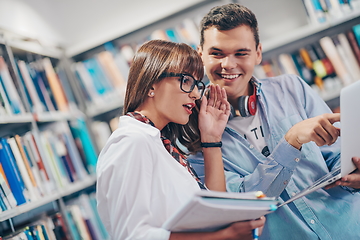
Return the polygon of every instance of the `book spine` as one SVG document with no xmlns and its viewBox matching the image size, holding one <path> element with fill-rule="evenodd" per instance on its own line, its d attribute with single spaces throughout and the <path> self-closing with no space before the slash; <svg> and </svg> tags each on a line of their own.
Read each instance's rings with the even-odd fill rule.
<svg viewBox="0 0 360 240">
<path fill-rule="evenodd" d="M 47 78 L 53 95 L 59 110 L 62 111 L 68 111 L 68 103 L 62 86 L 59 79 L 53 68 L 53 67 L 49 58 L 44 58 L 42 62 L 43 62 L 44 67 L 46 75 Z"/>
<path fill-rule="evenodd" d="M 23 193 L 23 188 L 21 182 L 20 174 L 17 169 L 16 163 L 9 146 L 5 138 L 1 138 L 0 141 L 0 153 L 1 157 L 0 158 L 1 164 L 3 168 L 11 190 L 16 200 L 17 204 L 18 206 L 27 202 Z"/>
</svg>

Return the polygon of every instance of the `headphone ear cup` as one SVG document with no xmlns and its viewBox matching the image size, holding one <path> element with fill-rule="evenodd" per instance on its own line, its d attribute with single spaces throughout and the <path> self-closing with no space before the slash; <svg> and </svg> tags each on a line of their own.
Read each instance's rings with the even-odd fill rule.
<svg viewBox="0 0 360 240">
<path fill-rule="evenodd" d="M 251 95 L 248 100 L 247 107 L 248 111 L 250 115 L 255 115 L 257 107 L 256 102 L 256 95 L 254 94 L 255 95 Z"/>
<path fill-rule="evenodd" d="M 247 102 L 248 96 L 240 96 L 238 99 L 238 106 L 240 114 L 242 117 L 246 117 L 250 115 L 249 114 L 247 107 Z"/>
</svg>

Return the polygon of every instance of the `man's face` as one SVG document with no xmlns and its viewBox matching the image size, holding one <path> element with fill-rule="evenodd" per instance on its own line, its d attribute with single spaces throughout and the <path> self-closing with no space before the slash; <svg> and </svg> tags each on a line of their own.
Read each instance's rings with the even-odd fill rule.
<svg viewBox="0 0 360 240">
<path fill-rule="evenodd" d="M 201 56 L 205 67 L 206 73 L 212 83 L 217 84 L 226 89 L 229 101 L 237 99 L 240 96 L 249 95 L 249 82 L 252 76 L 255 65 L 259 64 L 262 60 L 261 49 L 261 44 L 256 50 L 256 45 L 253 33 L 249 26 L 242 25 L 231 30 L 221 31 L 213 27 L 210 28 L 204 31 L 204 41 L 203 48 L 199 47 L 199 53 Z"/>
</svg>

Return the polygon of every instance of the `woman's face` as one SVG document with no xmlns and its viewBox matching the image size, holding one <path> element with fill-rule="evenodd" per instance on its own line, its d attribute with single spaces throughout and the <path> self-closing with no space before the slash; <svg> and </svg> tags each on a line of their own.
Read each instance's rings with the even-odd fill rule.
<svg viewBox="0 0 360 240">
<path fill-rule="evenodd" d="M 196 85 L 191 93 L 187 93 L 180 89 L 181 77 L 165 77 L 159 82 L 153 85 L 153 90 L 152 88 L 153 95 L 149 97 L 149 101 L 153 103 L 149 105 L 153 108 L 146 114 L 154 123 L 157 128 L 161 129 L 170 122 L 172 122 L 184 125 L 189 121 L 189 117 L 192 112 L 192 110 L 195 106 L 195 100 L 200 98 L 200 94 Z M 185 89 L 186 79 L 185 82 L 183 80 L 183 89 Z"/>
</svg>

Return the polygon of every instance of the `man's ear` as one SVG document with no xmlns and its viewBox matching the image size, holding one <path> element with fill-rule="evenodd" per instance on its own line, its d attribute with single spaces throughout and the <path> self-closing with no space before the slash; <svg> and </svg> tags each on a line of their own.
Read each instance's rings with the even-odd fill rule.
<svg viewBox="0 0 360 240">
<path fill-rule="evenodd" d="M 202 48 L 199 44 L 197 47 L 197 51 L 200 56 L 201 58 L 202 56 Z"/>
<path fill-rule="evenodd" d="M 261 63 L 262 59 L 262 45 L 260 42 L 259 44 L 256 51 L 256 56 L 257 54 L 256 59 L 256 65 L 259 65 Z"/>
</svg>

